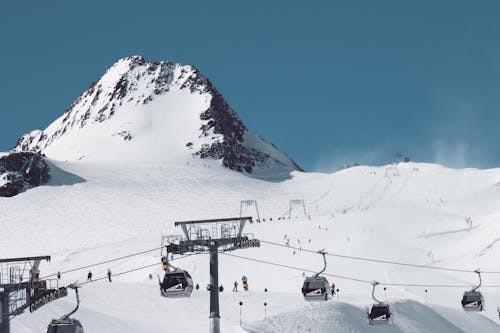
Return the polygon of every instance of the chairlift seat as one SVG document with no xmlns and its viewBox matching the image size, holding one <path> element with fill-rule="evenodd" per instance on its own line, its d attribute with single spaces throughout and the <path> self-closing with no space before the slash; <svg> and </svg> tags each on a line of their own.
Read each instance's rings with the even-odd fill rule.
<svg viewBox="0 0 500 333">
<path fill-rule="evenodd" d="M 483 311 L 484 301 L 483 295 L 478 291 L 470 290 L 472 291 L 466 291 L 463 296 L 461 303 L 464 310 L 469 312 L 470 311 Z"/>
<path fill-rule="evenodd" d="M 312 277 L 306 277 L 303 284 L 302 291 L 305 300 L 309 301 L 320 300 L 328 300 L 330 292 L 330 285 L 328 281 L 325 277 L 321 276 L 314 276 Z"/>
<path fill-rule="evenodd" d="M 193 290 L 193 282 L 191 277 L 187 271 L 171 271 L 169 272 L 165 272 L 164 278 L 160 285 L 161 295 L 165 297 L 190 297 Z"/>
</svg>

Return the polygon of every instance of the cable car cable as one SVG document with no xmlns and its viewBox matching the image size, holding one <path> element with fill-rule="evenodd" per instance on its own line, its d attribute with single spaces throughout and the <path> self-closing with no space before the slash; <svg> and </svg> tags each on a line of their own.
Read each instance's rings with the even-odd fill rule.
<svg viewBox="0 0 500 333">
<path fill-rule="evenodd" d="M 158 261 L 156 263 L 139 267 L 130 269 L 130 270 L 125 271 L 113 274 L 113 277 L 123 275 L 137 271 L 148 268 L 153 267 L 158 265 Z M 84 282 L 78 284 L 78 286 L 84 285 L 104 280 L 107 280 L 108 278 L 107 276 L 99 278 Z M 172 261 L 181 259 L 195 255 L 201 254 L 205 254 L 203 253 L 194 253 L 171 259 L 171 261 Z"/>
<path fill-rule="evenodd" d="M 400 262 L 384 260 L 360 257 L 344 255 L 332 253 L 326 253 L 326 255 L 336 257 L 355 260 L 366 261 L 371 262 L 388 264 L 404 266 L 420 268 L 448 271 L 467 273 L 475 273 L 475 270 L 458 269 L 433 266 L 422 265 Z M 299 247 L 289 246 L 273 242 L 263 240 L 259 239 L 261 243 L 264 243 L 285 248 L 290 248 L 296 250 L 317 254 L 319 252 L 312 250 L 306 249 Z M 500 271 L 485 271 L 481 270 L 481 273 L 490 274 L 500 274 Z"/>
<path fill-rule="evenodd" d="M 285 268 L 306 272 L 314 273 L 316 271 L 295 266 L 291 266 L 263 260 L 259 259 L 246 257 L 238 255 L 230 254 L 222 251 L 218 253 L 220 253 L 224 255 L 237 258 L 256 262 L 275 266 Z M 386 286 L 411 287 L 419 287 L 452 288 L 467 288 L 472 287 L 469 285 L 457 285 L 435 284 L 420 284 L 398 283 L 392 283 L 380 282 L 379 285 Z M 323 273 L 322 275 L 334 277 L 341 279 L 350 280 L 356 282 L 364 283 L 372 285 L 373 281 L 350 277 L 327 273 Z M 500 288 L 500 285 L 490 285 L 484 286 L 483 284 L 482 288 Z"/>
<path fill-rule="evenodd" d="M 58 272 L 61 274 L 69 273 L 72 272 L 92 267 L 102 265 L 108 263 L 125 259 L 143 254 L 156 251 L 163 248 L 164 247 L 159 247 L 152 249 L 134 253 L 120 257 L 115 258 L 100 262 L 79 267 L 65 271 Z M 42 279 L 49 278 L 47 277 L 57 276 L 57 272 L 53 274 L 47 275 L 42 277 Z"/>
<path fill-rule="evenodd" d="M 272 262 L 259 259 L 251 258 L 233 254 L 230 254 L 226 252 L 218 252 L 220 253 L 227 256 L 238 258 L 251 261 L 262 263 L 275 266 L 280 267 L 286 268 L 299 271 L 312 273 L 316 273 L 318 272 L 312 270 L 299 267 L 291 266 Z M 325 275 L 354 281 L 364 283 L 371 283 L 371 281 L 365 280 L 349 277 L 331 274 L 327 273 L 324 273 L 321 275 Z"/>
</svg>

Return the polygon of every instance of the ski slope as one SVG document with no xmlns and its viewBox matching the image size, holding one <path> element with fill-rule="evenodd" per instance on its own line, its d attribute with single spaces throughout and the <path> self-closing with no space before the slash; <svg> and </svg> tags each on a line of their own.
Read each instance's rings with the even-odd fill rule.
<svg viewBox="0 0 500 333">
<path fill-rule="evenodd" d="M 443 271 L 328 256 L 327 274 L 344 277 L 327 276 L 341 291 L 328 303 L 305 303 L 300 292 L 304 274 L 322 269 L 321 256 L 304 250 L 326 249 L 327 253 L 424 265 L 486 271 L 500 271 L 498 264 L 500 229 L 498 203 L 500 196 L 500 170 L 450 169 L 438 165 L 411 163 L 377 167 L 356 167 L 329 174 L 295 172 L 287 181 L 260 180 L 221 168 L 214 162 L 193 159 L 186 164 L 94 164 L 86 161 L 72 162 L 51 161 L 53 177 L 50 184 L 32 189 L 12 198 L 0 198 L 0 252 L 2 257 L 52 255 L 52 261 L 41 265 L 42 276 L 160 247 L 161 235 L 182 233 L 174 227 L 173 221 L 239 216 L 240 200 L 257 200 L 261 217 L 265 222 L 248 225 L 246 231 L 263 241 L 260 248 L 246 249 L 220 255 L 219 279 L 226 289 L 221 295 L 221 325 L 224 332 L 500 332 L 496 309 L 500 295 L 500 286 L 500 274 L 482 274 L 486 311 L 482 314 L 462 312 L 460 301 L 463 292 L 478 283 L 475 273 Z M 83 285 L 81 292 L 82 304 L 76 315 L 88 332 L 198 332 L 208 330 L 208 256 L 203 254 L 175 260 L 174 265 L 187 269 L 201 288 L 188 299 L 164 299 L 159 294 L 156 275 L 161 273 L 159 249 L 91 268 L 95 279 L 104 278 L 108 267 L 115 274 L 148 265 L 152 267 L 113 277 L 112 284 L 104 280 Z M 74 296 L 70 296 L 46 305 L 32 314 L 26 313 L 12 320 L 12 332 L 43 332 L 50 320 L 70 311 L 74 305 Z M 371 284 L 350 279 L 392 284 L 443 285 L 448 287 L 387 286 L 387 290 L 377 289 L 377 297 L 390 302 L 396 317 L 393 324 L 375 327 L 367 325 L 365 310 L 371 303 Z M 88 268 L 61 275 L 60 283 L 85 282 Z M 242 274 L 249 278 L 250 292 L 231 293 L 233 282 L 240 281 Z M 289 210 L 292 199 L 305 200 L 307 214 L 299 207 Z M 244 207 L 243 215 L 257 216 L 254 207 Z M 240 327 L 240 301 L 242 301 L 242 323 Z M 290 266 L 298 269 L 280 267 L 275 264 Z M 265 317 L 264 301 L 268 304 Z"/>
</svg>

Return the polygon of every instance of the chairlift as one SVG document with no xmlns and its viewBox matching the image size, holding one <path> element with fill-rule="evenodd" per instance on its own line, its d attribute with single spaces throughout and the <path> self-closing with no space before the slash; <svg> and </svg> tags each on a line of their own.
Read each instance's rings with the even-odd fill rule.
<svg viewBox="0 0 500 333">
<path fill-rule="evenodd" d="M 326 277 L 320 275 L 326 270 L 327 263 L 325 255 L 326 253 L 322 251 L 318 251 L 323 256 L 324 266 L 322 270 L 314 275 L 315 276 L 306 277 L 303 284 L 302 289 L 302 293 L 306 301 L 323 300 L 327 301 L 329 299 L 330 291 L 330 285 Z"/>
<path fill-rule="evenodd" d="M 171 297 L 169 298 L 180 297 L 190 297 L 193 290 L 193 281 L 190 275 L 187 271 L 174 268 L 174 270 L 167 270 L 162 281 L 158 278 L 159 280 L 161 295 L 165 297 Z"/>
<path fill-rule="evenodd" d="M 380 283 L 375 281 L 372 284 L 373 287 L 372 292 L 372 297 L 376 303 L 372 305 L 372 306 L 368 314 L 368 320 L 370 325 L 381 324 L 385 324 L 393 320 L 389 305 L 382 302 L 375 298 L 375 287 Z"/>
<path fill-rule="evenodd" d="M 58 319 L 52 319 L 47 329 L 47 333 L 84 333 L 83 327 L 79 320 L 69 317 L 72 315 L 78 310 L 80 301 L 79 298 L 78 289 L 79 287 L 75 285 L 70 285 L 69 287 L 75 290 L 77 302 L 76 306 L 74 310 Z"/>
<path fill-rule="evenodd" d="M 463 297 L 461 303 L 464 310 L 468 312 L 477 311 L 483 311 L 484 303 L 484 299 L 482 294 L 478 290 L 482 284 L 482 280 L 481 275 L 479 269 L 473 272 L 478 273 L 479 279 L 479 285 L 475 287 L 469 291 L 464 292 Z"/>
</svg>

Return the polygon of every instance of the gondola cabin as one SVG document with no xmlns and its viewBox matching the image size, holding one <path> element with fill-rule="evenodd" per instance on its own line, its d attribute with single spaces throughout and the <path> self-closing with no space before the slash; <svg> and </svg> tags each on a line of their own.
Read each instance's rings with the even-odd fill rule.
<svg viewBox="0 0 500 333">
<path fill-rule="evenodd" d="M 483 311 L 484 301 L 484 299 L 480 291 L 468 291 L 464 293 L 464 294 L 461 302 L 462 306 L 465 311 Z"/>
<path fill-rule="evenodd" d="M 328 300 L 330 291 L 330 286 L 328 281 L 325 277 L 321 276 L 316 276 L 312 277 L 307 277 L 304 281 L 302 289 L 302 293 L 305 300 L 309 301 L 320 300 Z"/>
<path fill-rule="evenodd" d="M 161 295 L 165 297 L 190 297 L 193 290 L 193 282 L 191 277 L 187 271 L 166 271 L 163 280 L 160 284 Z"/>
<path fill-rule="evenodd" d="M 47 331 L 47 333 L 84 333 L 84 331 L 83 327 L 80 322 L 76 319 L 70 318 L 64 318 L 62 319 L 53 319 L 49 325 Z"/>
<path fill-rule="evenodd" d="M 378 324 L 383 324 L 388 323 L 391 319 L 392 313 L 391 315 L 390 307 L 388 304 L 380 303 L 372 305 L 370 312 L 368 314 L 368 318 L 369 322 L 371 325 Z"/>
<path fill-rule="evenodd" d="M 79 298 L 78 289 L 79 287 L 75 285 L 71 285 L 67 287 L 74 289 L 77 301 L 76 306 L 74 310 L 58 319 L 53 319 L 48 326 L 47 333 L 84 333 L 83 327 L 79 320 L 69 317 L 72 315 L 78 310 L 80 301 Z"/>
</svg>

